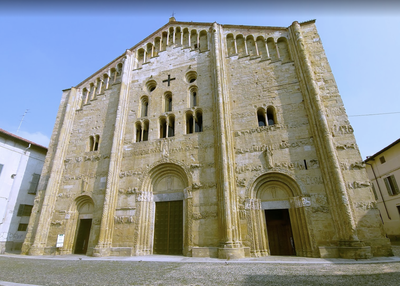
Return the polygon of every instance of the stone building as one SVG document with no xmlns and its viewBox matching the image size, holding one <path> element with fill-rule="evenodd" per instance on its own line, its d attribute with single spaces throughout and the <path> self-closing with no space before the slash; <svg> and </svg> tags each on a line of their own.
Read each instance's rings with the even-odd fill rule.
<svg viewBox="0 0 400 286">
<path fill-rule="evenodd" d="M 366 159 L 365 162 L 368 176 L 371 181 L 371 185 L 376 199 L 378 208 L 380 212 L 384 227 L 388 237 L 393 241 L 400 241 L 400 191 L 398 183 L 400 180 L 400 138 L 394 142 Z"/>
<path fill-rule="evenodd" d="M 294 23 L 288 27 L 225 25 L 213 23 L 178 22 L 172 17 L 168 23 L 75 87 L 64 90 L 39 188 L 39 196 L 34 207 L 22 252 L 32 255 L 82 253 L 95 256 L 169 254 L 226 258 L 273 255 L 295 255 L 309 257 L 336 257 L 357 258 L 391 255 L 390 242 L 385 236 L 368 179 L 341 99 L 314 22 Z M 64 241 L 56 248 L 57 236 L 63 234 Z"/>
<path fill-rule="evenodd" d="M 20 251 L 26 235 L 29 219 L 33 206 L 39 180 L 47 151 L 47 148 L 38 144 L 15 135 L 0 128 L 0 254 L 9 251 Z"/>
</svg>

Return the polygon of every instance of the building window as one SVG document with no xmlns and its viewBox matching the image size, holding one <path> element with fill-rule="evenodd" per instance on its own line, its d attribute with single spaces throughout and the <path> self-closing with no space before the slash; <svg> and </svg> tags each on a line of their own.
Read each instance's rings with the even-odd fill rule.
<svg viewBox="0 0 400 286">
<path fill-rule="evenodd" d="M 175 134 L 175 117 L 172 115 L 168 117 L 168 137 L 173 137 Z"/>
<path fill-rule="evenodd" d="M 166 118 L 162 117 L 159 122 L 160 122 L 160 138 L 166 138 L 167 134 L 167 125 Z"/>
<path fill-rule="evenodd" d="M 186 115 L 186 134 L 190 134 L 193 133 L 193 116 L 191 112 L 188 112 Z"/>
<path fill-rule="evenodd" d="M 30 216 L 32 211 L 33 205 L 20 204 L 18 211 L 17 216 Z"/>
<path fill-rule="evenodd" d="M 139 122 L 137 123 L 136 124 L 136 142 L 141 142 L 142 140 L 142 130 L 140 122 Z"/>
<path fill-rule="evenodd" d="M 94 135 L 96 136 L 90 136 L 89 139 L 89 151 L 98 151 L 99 145 L 99 135 Z"/>
<path fill-rule="evenodd" d="M 165 94 L 165 112 L 169 112 L 172 111 L 172 94 L 169 92 Z"/>
<path fill-rule="evenodd" d="M 140 110 L 141 117 L 147 117 L 148 115 L 148 107 L 149 103 L 148 102 L 148 98 L 147 96 L 143 96 L 141 99 L 141 112 Z"/>
<path fill-rule="evenodd" d="M 384 156 L 381 156 L 379 159 L 381 164 L 385 163 L 386 161 Z"/>
<path fill-rule="evenodd" d="M 197 92 L 197 87 L 194 86 L 190 88 L 190 97 L 189 99 L 190 107 L 195 107 L 199 105 L 198 93 Z"/>
<path fill-rule="evenodd" d="M 40 177 L 40 174 L 34 174 L 33 173 L 32 178 L 29 190 L 28 189 L 28 194 L 36 194 L 37 190 Z"/>
<path fill-rule="evenodd" d="M 275 115 L 275 111 L 273 107 L 271 106 L 267 108 L 267 118 L 268 126 L 270 126 L 275 125 L 276 121 Z"/>
<path fill-rule="evenodd" d="M 396 206 L 396 207 L 398 211 L 400 217 L 400 206 L 398 206 L 400 205 Z"/>
<path fill-rule="evenodd" d="M 258 125 L 259 126 L 261 127 L 266 126 L 265 110 L 263 108 L 259 108 L 257 111 L 257 115 Z"/>
<path fill-rule="evenodd" d="M 384 179 L 385 184 L 389 195 L 392 196 L 399 194 L 400 192 L 396 181 L 394 175 L 392 175 L 385 178 Z"/>
<path fill-rule="evenodd" d="M 28 226 L 28 224 L 26 224 L 20 223 L 18 227 L 18 230 L 16 231 L 26 231 Z"/>
<path fill-rule="evenodd" d="M 196 111 L 195 118 L 195 132 L 202 132 L 203 130 L 202 113 L 201 111 Z"/>
</svg>

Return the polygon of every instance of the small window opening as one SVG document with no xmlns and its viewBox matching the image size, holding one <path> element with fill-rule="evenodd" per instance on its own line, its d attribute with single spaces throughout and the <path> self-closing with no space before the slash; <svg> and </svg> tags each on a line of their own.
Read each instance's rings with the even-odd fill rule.
<svg viewBox="0 0 400 286">
<path fill-rule="evenodd" d="M 259 109 L 257 112 L 258 126 L 262 127 L 265 126 L 266 126 L 265 114 L 263 109 Z"/>
<path fill-rule="evenodd" d="M 143 141 L 148 141 L 148 137 L 149 123 L 147 120 L 144 125 L 143 134 Z"/>
<path fill-rule="evenodd" d="M 136 125 L 136 142 L 141 142 L 142 140 L 142 130 L 141 125 L 142 124 L 138 123 Z"/>
<path fill-rule="evenodd" d="M 99 135 L 97 135 L 95 136 L 94 151 L 98 151 L 99 145 Z"/>
<path fill-rule="evenodd" d="M 384 156 L 381 156 L 379 159 L 381 164 L 385 163 L 386 161 Z"/>
<path fill-rule="evenodd" d="M 167 127 L 166 120 L 165 118 L 161 118 L 160 121 L 160 138 L 166 138 L 167 134 Z"/>
<path fill-rule="evenodd" d="M 274 125 L 275 125 L 275 121 L 274 110 L 272 107 L 269 107 L 267 110 L 267 114 L 268 124 L 269 126 Z"/>
<path fill-rule="evenodd" d="M 175 128 L 175 118 L 171 116 L 170 118 L 169 116 L 168 133 L 168 137 L 172 137 L 174 136 Z"/>
<path fill-rule="evenodd" d="M 190 134 L 193 133 L 193 115 L 191 113 L 187 113 L 186 118 L 186 134 Z"/>
<path fill-rule="evenodd" d="M 197 114 L 196 112 L 195 128 L 195 132 L 201 132 L 203 131 L 203 127 L 202 116 L 201 112 L 198 112 Z"/>
</svg>

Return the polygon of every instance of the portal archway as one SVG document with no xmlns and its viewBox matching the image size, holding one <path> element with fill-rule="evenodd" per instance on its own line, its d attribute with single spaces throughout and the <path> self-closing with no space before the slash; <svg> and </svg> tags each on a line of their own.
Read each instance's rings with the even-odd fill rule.
<svg viewBox="0 0 400 286">
<path fill-rule="evenodd" d="M 141 255 L 157 253 L 158 254 L 168 254 L 187 255 L 191 248 L 191 241 L 188 233 L 191 228 L 190 225 L 189 214 L 192 207 L 191 184 L 190 174 L 184 167 L 174 163 L 161 163 L 152 168 L 143 180 L 142 189 L 138 195 L 138 205 L 137 206 L 139 231 L 137 234 L 136 255 Z"/>
<path fill-rule="evenodd" d="M 253 256 L 276 255 L 292 255 L 312 257 L 312 247 L 308 220 L 305 212 L 305 208 L 309 200 L 307 196 L 302 193 L 300 188 L 296 181 L 288 175 L 276 172 L 269 172 L 258 177 L 252 184 L 249 189 L 249 198 L 246 205 L 250 218 L 251 224 L 248 229 L 252 230 L 251 236 L 252 252 Z"/>
</svg>

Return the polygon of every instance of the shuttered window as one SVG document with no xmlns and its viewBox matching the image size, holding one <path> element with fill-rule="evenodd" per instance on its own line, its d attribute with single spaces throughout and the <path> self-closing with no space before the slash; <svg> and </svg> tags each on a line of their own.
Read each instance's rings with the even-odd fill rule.
<svg viewBox="0 0 400 286">
<path fill-rule="evenodd" d="M 18 211 L 17 216 L 30 216 L 32 211 L 33 205 L 30 205 L 20 204 Z"/>
<path fill-rule="evenodd" d="M 396 181 L 394 175 L 392 175 L 385 178 L 384 179 L 385 184 L 389 195 L 392 196 L 399 194 L 400 192 Z"/>
<path fill-rule="evenodd" d="M 37 190 L 40 177 L 40 174 L 34 174 L 33 173 L 32 178 L 29 190 L 28 191 L 29 194 L 36 194 Z"/>
</svg>

